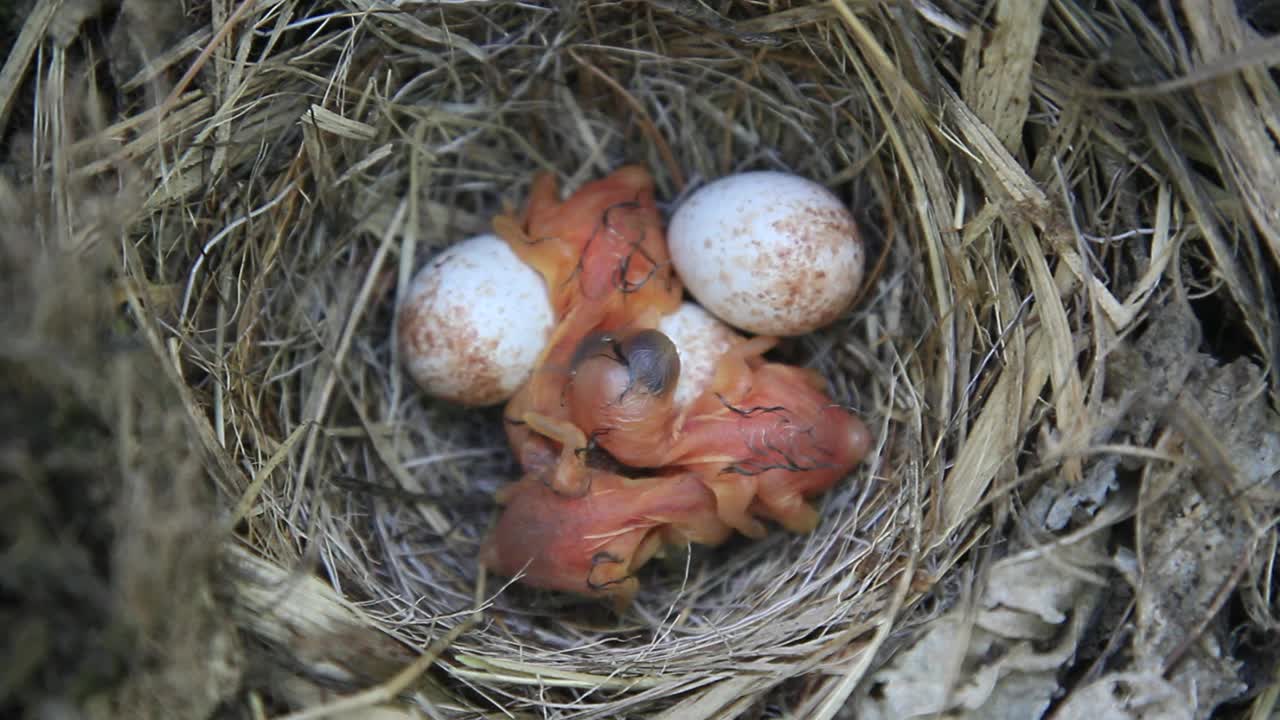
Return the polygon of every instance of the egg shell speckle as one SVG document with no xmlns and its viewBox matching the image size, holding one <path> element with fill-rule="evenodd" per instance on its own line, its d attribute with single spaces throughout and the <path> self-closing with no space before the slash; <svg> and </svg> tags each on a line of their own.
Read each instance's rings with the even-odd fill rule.
<svg viewBox="0 0 1280 720">
<path fill-rule="evenodd" d="M 530 375 L 553 327 L 553 315 L 545 284 L 536 271 L 522 262 L 501 238 L 488 234 L 471 238 L 447 248 L 418 271 L 404 299 L 396 329 L 403 362 L 413 380 L 430 395 L 470 406 L 492 405 L 508 400 Z"/>
<path fill-rule="evenodd" d="M 677 407 L 686 407 L 709 386 L 713 378 L 717 361 L 731 346 L 745 339 L 696 303 L 684 302 L 672 315 L 664 316 L 656 328 L 669 337 L 675 346 L 680 359 L 681 373 L 675 391 L 674 402 Z"/>
<path fill-rule="evenodd" d="M 851 304 L 863 280 L 864 249 L 852 214 L 834 194 L 813 181 L 787 173 L 760 171 L 733 175 L 714 181 L 694 192 L 673 214 L 668 233 L 673 264 L 689 291 L 704 307 L 729 324 L 752 333 L 771 335 L 800 335 L 832 322 Z"/>
</svg>

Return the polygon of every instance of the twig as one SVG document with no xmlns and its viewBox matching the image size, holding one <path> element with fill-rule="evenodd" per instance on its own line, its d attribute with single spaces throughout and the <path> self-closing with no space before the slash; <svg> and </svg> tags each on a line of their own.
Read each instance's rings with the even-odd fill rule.
<svg viewBox="0 0 1280 720">
<path fill-rule="evenodd" d="M 599 68 L 584 59 L 571 49 L 567 52 L 577 63 L 607 84 L 626 101 L 638 115 L 644 132 L 655 145 L 665 164 L 676 188 L 677 195 L 683 192 L 685 185 L 683 174 L 668 144 L 641 103 L 613 78 Z"/>
<path fill-rule="evenodd" d="M 442 653 L 462 634 L 476 625 L 479 617 L 474 616 L 456 626 L 428 648 L 417 660 L 407 666 L 389 680 L 381 684 L 360 692 L 317 707 L 309 708 L 284 716 L 278 720 L 312 720 L 356 711 L 394 700 L 434 664 Z"/>
<path fill-rule="evenodd" d="M 1242 579 L 1253 553 L 1242 553 L 1231 574 L 1218 589 L 1203 616 L 1170 655 L 1161 673 L 1167 679 L 1184 658 L 1190 649 L 1201 637 L 1214 617 L 1216 617 Z"/>
<path fill-rule="evenodd" d="M 63 0 L 42 0 L 29 14 L 0 72 L 0 131 L 4 130 L 15 97 L 25 75 L 28 66 L 53 17 L 63 4 Z"/>
<path fill-rule="evenodd" d="M 240 4 L 233 12 L 201 52 L 161 104 L 161 113 L 165 112 L 174 105 L 190 83 L 213 55 L 219 45 L 226 40 L 234 26 L 237 25 L 250 6 L 255 4 L 255 0 L 242 0 Z"/>
</svg>

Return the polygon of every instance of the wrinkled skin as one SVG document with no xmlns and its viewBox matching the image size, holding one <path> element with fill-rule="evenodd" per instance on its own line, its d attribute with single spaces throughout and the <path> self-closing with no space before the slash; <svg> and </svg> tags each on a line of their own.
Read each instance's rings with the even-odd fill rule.
<svg viewBox="0 0 1280 720">
<path fill-rule="evenodd" d="M 678 309 L 683 291 L 671 264 L 666 238 L 655 201 L 653 179 L 642 166 L 625 166 L 606 177 L 586 184 L 561 203 L 554 177 L 543 173 L 535 179 L 527 206 L 521 216 L 502 215 L 494 219 L 494 231 L 510 245 L 515 253 L 543 276 L 549 290 L 554 311 L 560 324 L 552 338 L 553 346 L 565 335 L 574 337 L 573 345 L 599 325 L 606 329 L 631 326 L 642 316 L 650 315 L 655 320 Z"/>
<path fill-rule="evenodd" d="M 525 584 L 613 601 L 619 611 L 628 606 L 639 585 L 634 573 L 666 544 L 723 542 L 736 530 L 754 538 L 766 534 L 761 519 L 771 519 L 796 532 L 812 531 L 818 516 L 807 500 L 828 490 L 868 453 L 872 441 L 865 425 L 849 411 L 832 403 L 818 374 L 762 359 L 777 339 L 757 338 L 737 343 L 718 363 L 711 387 L 685 409 L 673 405 L 680 370 L 679 357 L 669 338 L 654 329 L 659 319 L 679 308 L 682 290 L 671 266 L 648 172 L 628 166 L 583 188 L 561 203 L 552 177 L 537 178 L 524 212 L 495 218 L 494 230 L 545 279 L 558 322 L 534 374 L 508 404 L 504 415 L 508 437 L 525 474 L 498 495 L 505 508 L 482 548 L 482 563 L 497 574 L 520 577 Z M 587 465 L 588 454 L 599 447 L 630 468 L 655 468 L 651 477 L 629 478 Z"/>
<path fill-rule="evenodd" d="M 559 494 L 530 474 L 504 489 L 498 499 L 506 505 L 499 521 L 486 540 L 481 555 L 485 567 L 506 577 L 520 575 L 523 583 L 544 589 L 563 591 L 612 601 L 619 612 L 629 605 L 639 585 L 634 573 L 654 556 L 664 544 L 720 544 L 733 532 L 717 517 L 714 496 L 693 473 L 634 479 L 603 472 L 592 472 L 590 492 L 574 498 Z"/>
<path fill-rule="evenodd" d="M 536 178 L 524 212 L 495 217 L 494 228 L 520 258 L 538 271 L 547 284 L 557 323 L 535 374 L 508 404 L 505 414 L 508 438 L 524 470 L 547 479 L 562 493 L 581 493 L 581 481 L 555 469 L 564 441 L 580 435 L 571 424 L 564 391 L 572 375 L 572 357 L 583 339 L 591 333 L 618 329 L 652 327 L 664 316 L 679 308 L 683 289 L 673 270 L 660 217 L 654 199 L 653 179 L 644 168 L 627 165 L 605 178 L 584 185 L 568 199 L 560 202 L 554 176 L 544 174 Z"/>
<path fill-rule="evenodd" d="M 592 447 L 598 446 L 610 452 L 614 459 L 629 466 L 650 466 L 654 447 L 660 447 L 670 434 L 673 415 L 673 399 L 679 376 L 679 357 L 669 337 L 652 328 L 592 332 L 576 346 L 566 363 L 567 369 L 552 383 L 550 371 L 540 376 L 548 381 L 536 383 L 507 406 L 508 438 L 517 437 L 521 441 L 520 459 L 525 470 L 542 478 L 561 494 L 576 496 L 587 492 L 587 458 Z"/>
<path fill-rule="evenodd" d="M 865 424 L 848 410 L 829 401 L 822 378 L 812 371 L 764 361 L 762 355 L 777 341 L 760 337 L 736 345 L 720 360 L 711 388 L 682 412 L 671 405 L 669 393 L 678 377 L 678 361 L 662 361 L 665 345 L 651 337 L 656 330 L 589 337 L 575 354 L 569 389 L 570 423 L 550 429 L 565 446 L 558 472 L 563 487 L 583 487 L 586 468 L 574 459 L 582 454 L 574 451 L 593 440 L 622 462 L 639 467 L 682 466 L 696 473 L 716 496 L 719 515 L 730 526 L 751 537 L 762 537 L 767 530 L 757 517 L 773 519 L 793 532 L 809 532 L 816 526 L 817 513 L 805 500 L 824 492 L 850 471 L 870 450 L 871 438 Z M 632 348 L 633 344 L 652 351 L 646 355 Z"/>
<path fill-rule="evenodd" d="M 766 530 L 756 517 L 773 519 L 792 532 L 810 532 L 817 526 L 818 514 L 806 500 L 827 491 L 865 457 L 872 445 L 868 427 L 848 409 L 831 403 L 815 373 L 782 364 L 764 363 L 752 369 L 742 362 L 738 371 L 742 376 L 730 378 L 737 392 L 711 393 L 698 400 L 699 407 L 680 425 L 680 433 L 662 464 L 684 466 L 698 472 L 704 483 L 715 493 L 720 519 L 750 537 L 764 537 Z"/>
</svg>

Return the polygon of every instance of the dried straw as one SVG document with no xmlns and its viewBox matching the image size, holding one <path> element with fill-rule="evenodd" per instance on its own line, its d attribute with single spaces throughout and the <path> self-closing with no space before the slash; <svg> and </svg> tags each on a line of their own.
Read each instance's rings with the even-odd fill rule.
<svg viewBox="0 0 1280 720">
<path fill-rule="evenodd" d="M 1025 504 L 1041 487 L 1079 487 L 1104 455 L 1122 452 L 1106 364 L 1159 306 L 1189 304 L 1221 324 L 1208 349 L 1256 357 L 1273 398 L 1280 385 L 1276 268 L 1280 258 L 1280 164 L 1275 42 L 1226 0 L 1144 3 L 1127 0 L 942 0 L 702 3 L 695 0 L 554 3 L 255 0 L 192 2 L 181 17 L 141 0 L 105 12 L 98 2 L 41 0 L 23 22 L 0 76 L 0 126 L 5 128 L 14 203 L 31 203 L 36 240 L 65 252 L 109 248 L 124 305 L 142 340 L 165 365 L 223 503 L 224 581 L 240 626 L 285 669 L 258 693 L 310 717 L 407 702 L 429 716 L 731 718 L 753 708 L 771 717 L 833 718 L 914 630 L 973 590 L 990 558 L 1009 542 L 1056 543 Z M 651 167 L 667 210 L 704 181 L 742 169 L 786 169 L 828 184 L 850 203 L 866 228 L 875 265 L 859 305 L 833 326 L 784 347 L 786 357 L 822 370 L 838 396 L 866 416 L 879 441 L 870 459 L 823 501 L 820 529 L 671 558 L 646 571 L 636 607 L 622 619 L 482 575 L 476 549 L 493 516 L 492 493 L 515 473 L 495 411 L 466 411 L 424 398 L 400 370 L 390 331 L 399 296 L 422 261 L 521 201 L 534 171 L 554 171 L 570 189 L 627 161 Z M 1277 627 L 1265 551 L 1226 588 L 1250 596 L 1256 623 Z M 1275 547 L 1275 527 L 1258 517 L 1257 547 Z M 1171 455 L 1137 446 L 1130 455 L 1153 467 Z M 386 679 L 375 693 L 334 698 Z"/>
</svg>

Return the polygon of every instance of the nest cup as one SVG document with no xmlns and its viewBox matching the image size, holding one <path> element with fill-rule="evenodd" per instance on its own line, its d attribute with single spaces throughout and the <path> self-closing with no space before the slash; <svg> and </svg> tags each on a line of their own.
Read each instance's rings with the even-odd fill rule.
<svg viewBox="0 0 1280 720">
<path fill-rule="evenodd" d="M 7 130 L 0 208 L 49 247 L 110 260 L 118 281 L 92 302 L 123 307 L 122 333 L 159 360 L 184 416 L 203 474 L 153 472 L 156 482 L 214 482 L 219 500 L 207 523 L 181 533 L 125 507 L 117 531 L 128 540 L 131 517 L 145 520 L 157 535 L 218 547 L 200 609 L 216 597 L 246 641 L 227 651 L 225 686 L 206 687 L 210 709 L 248 687 L 284 708 L 312 707 L 411 670 L 356 705 L 414 703 L 433 717 L 694 718 L 835 718 L 852 696 L 879 708 L 868 674 L 941 613 L 1014 608 L 1007 626 L 1059 638 L 1072 656 L 1089 621 L 1098 635 L 1129 641 L 1099 597 L 1058 608 L 1056 596 L 979 601 L 991 563 L 1084 537 L 1097 542 L 1070 574 L 1048 560 L 1044 577 L 1104 577 L 1071 589 L 1130 586 L 1139 608 L 1152 587 L 1123 574 L 1155 522 L 1131 502 L 1154 474 L 1218 452 L 1244 465 L 1248 453 L 1180 415 L 1114 415 L 1168 391 L 1157 382 L 1181 366 L 1183 381 L 1238 359 L 1242 406 L 1272 422 L 1257 400 L 1280 388 L 1276 260 L 1271 156 L 1244 150 L 1275 127 L 1268 103 L 1232 84 L 1248 57 L 1244 19 L 1229 3 L 1188 1 L 1162 19 L 1131 4 L 1071 0 L 795 3 L 607 2 L 257 2 L 172 4 L 116 3 L 39 3 L 10 60 L 38 77 Z M 414 272 L 448 245 L 490 230 L 493 216 L 523 204 L 535 172 L 554 172 L 565 193 L 631 162 L 650 169 L 665 218 L 697 186 L 739 170 L 786 170 L 828 186 L 855 211 L 868 261 L 859 301 L 827 328 L 783 343 L 770 357 L 821 371 L 834 398 L 863 416 L 877 443 L 867 459 L 819 500 L 817 530 L 671 553 L 641 570 L 641 593 L 621 617 L 600 604 L 519 586 L 480 570 L 480 543 L 498 513 L 493 494 L 519 474 L 503 434 L 501 408 L 468 409 L 427 398 L 403 371 L 392 328 Z M 1232 560 L 1202 564 L 1224 590 L 1162 595 L 1201 598 L 1174 637 L 1211 635 L 1223 604 L 1274 634 L 1274 524 L 1220 536 Z M 1227 495 L 1263 513 L 1280 514 L 1280 491 L 1262 458 L 1261 482 Z M 952 647 L 956 667 L 1000 662 L 1019 653 L 966 652 L 964 639 Z M 1169 416 L 1189 451 L 1152 433 Z M 1094 671 L 1128 656 L 1093 649 Z M 0 120 L 6 119 L 17 85 L 0 87 Z M 1150 644 L 1178 661 L 1199 651 Z M 21 252 L 0 267 L 13 274 L 29 264 Z M 962 696 L 945 687 L 932 714 Z M 4 248 L 30 242 L 0 227 Z M 1205 703 L 1234 695 L 1226 682 Z"/>
<path fill-rule="evenodd" d="M 597 714 L 657 711 L 740 669 L 746 657 L 768 669 L 740 688 L 739 698 L 764 698 L 868 638 L 879 614 L 901 605 L 928 490 L 897 475 L 889 450 L 878 451 L 818 502 L 823 521 L 814 533 L 797 537 L 778 528 L 767 540 L 673 554 L 644 568 L 635 606 L 620 619 L 600 605 L 479 576 L 478 546 L 495 517 L 494 491 L 519 476 L 503 437 L 500 409 L 465 409 L 425 397 L 402 371 L 391 331 L 399 297 L 415 270 L 449 244 L 488 230 L 494 214 L 523 203 L 534 172 L 556 172 L 566 193 L 629 162 L 649 167 L 666 217 L 687 191 L 730 172 L 765 168 L 793 172 L 830 186 L 855 212 L 867 244 L 868 278 L 857 306 L 819 333 L 785 342 L 778 358 L 818 369 L 829 379 L 833 397 L 860 412 L 881 440 L 893 435 L 884 418 L 896 384 L 893 345 L 872 345 L 878 335 L 920 339 L 926 313 L 911 306 L 917 271 L 910 247 L 893 237 L 896 172 L 877 148 L 885 126 L 865 88 L 826 34 L 841 31 L 830 14 L 779 33 L 702 35 L 705 25 L 650 8 L 592 5 L 563 10 L 465 5 L 439 7 L 426 14 L 375 13 L 341 20 L 321 38 L 295 38 L 331 76 L 288 80 L 279 90 L 312 103 L 291 108 L 298 122 L 267 134 L 267 163 L 298 169 L 294 186 L 277 174 L 275 223 L 291 225 L 274 261 L 256 268 L 261 289 L 243 367 L 273 367 L 246 380 L 265 417 L 237 419 L 294 444 L 287 463 L 265 483 L 247 534 L 255 551 L 287 568 L 312 559 L 346 597 L 359 601 L 375 626 L 421 648 L 467 622 L 438 663 L 459 703 L 519 710 L 564 703 Z M 197 279 L 189 317 L 219 311 L 213 266 Z M 222 309 L 245 325 L 248 306 Z M 264 100 L 259 111 L 291 115 Z M 218 253 L 239 253 L 233 236 Z M 352 56 L 338 63 L 344 43 Z"/>
</svg>

